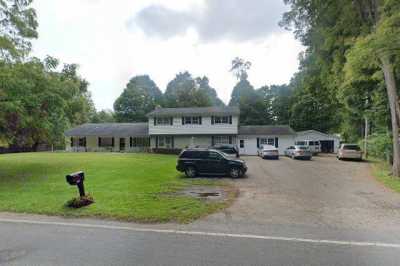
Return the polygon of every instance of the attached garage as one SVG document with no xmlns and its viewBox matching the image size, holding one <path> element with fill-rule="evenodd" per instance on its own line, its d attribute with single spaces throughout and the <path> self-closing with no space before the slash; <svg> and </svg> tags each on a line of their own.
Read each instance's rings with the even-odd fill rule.
<svg viewBox="0 0 400 266">
<path fill-rule="evenodd" d="M 280 154 L 283 155 L 285 149 L 294 144 L 294 141 L 296 134 L 289 126 L 239 126 L 239 134 L 237 140 L 238 141 L 239 153 L 243 155 L 257 155 L 257 150 L 260 145 L 270 145 L 274 146 L 278 148 Z"/>
<path fill-rule="evenodd" d="M 297 132 L 295 140 L 297 141 L 308 140 L 315 141 L 319 141 L 321 146 L 321 152 L 324 153 L 336 153 L 340 144 L 340 137 L 335 135 L 330 134 L 326 134 L 315 130 L 309 130 L 305 131 Z"/>
</svg>

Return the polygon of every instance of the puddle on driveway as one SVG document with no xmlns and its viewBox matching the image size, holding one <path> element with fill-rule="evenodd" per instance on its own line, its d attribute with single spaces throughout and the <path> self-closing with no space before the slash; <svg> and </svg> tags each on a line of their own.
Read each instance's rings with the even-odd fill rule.
<svg viewBox="0 0 400 266">
<path fill-rule="evenodd" d="M 181 194 L 192 197 L 201 199 L 210 200 L 220 201 L 225 199 L 227 195 L 223 188 L 218 187 L 198 186 L 191 186 L 179 192 Z"/>
</svg>

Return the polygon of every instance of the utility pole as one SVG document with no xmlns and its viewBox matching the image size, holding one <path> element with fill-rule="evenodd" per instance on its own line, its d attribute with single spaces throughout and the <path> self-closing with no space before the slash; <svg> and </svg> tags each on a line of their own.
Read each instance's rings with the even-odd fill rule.
<svg viewBox="0 0 400 266">
<path fill-rule="evenodd" d="M 364 134 L 365 132 L 364 141 L 364 156 L 366 160 L 368 157 L 368 152 L 367 150 L 368 146 L 367 142 L 368 143 L 369 127 L 369 123 L 368 118 L 369 117 L 365 116 L 365 127 Z"/>
</svg>

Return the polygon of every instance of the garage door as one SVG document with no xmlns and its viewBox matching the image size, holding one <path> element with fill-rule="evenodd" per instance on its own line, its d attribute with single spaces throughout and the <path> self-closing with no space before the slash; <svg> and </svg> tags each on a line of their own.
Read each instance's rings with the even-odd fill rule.
<svg viewBox="0 0 400 266">
<path fill-rule="evenodd" d="M 324 153 L 334 153 L 334 141 L 332 140 L 322 140 L 320 141 L 321 147 L 321 152 Z"/>
</svg>

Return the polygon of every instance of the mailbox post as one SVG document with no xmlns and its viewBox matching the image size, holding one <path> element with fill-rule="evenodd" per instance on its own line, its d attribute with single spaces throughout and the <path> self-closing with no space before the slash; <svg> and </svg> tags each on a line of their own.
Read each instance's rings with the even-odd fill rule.
<svg viewBox="0 0 400 266">
<path fill-rule="evenodd" d="M 82 171 L 78 171 L 80 172 L 73 173 L 66 176 L 66 181 L 71 185 L 77 185 L 79 192 L 81 198 L 85 196 L 84 183 L 84 172 Z"/>
</svg>

